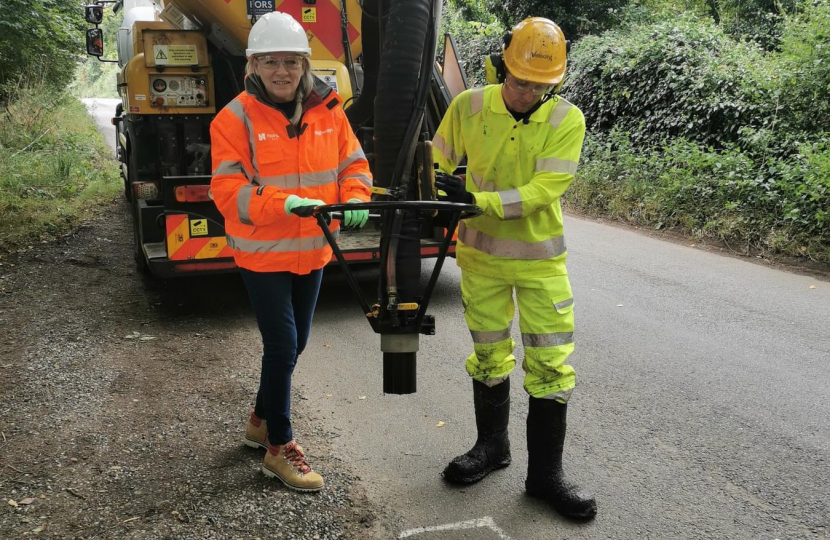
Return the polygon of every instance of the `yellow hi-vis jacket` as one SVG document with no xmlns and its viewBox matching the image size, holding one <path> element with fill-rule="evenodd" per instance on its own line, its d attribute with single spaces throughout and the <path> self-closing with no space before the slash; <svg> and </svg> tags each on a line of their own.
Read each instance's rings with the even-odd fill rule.
<svg viewBox="0 0 830 540">
<path fill-rule="evenodd" d="M 528 122 L 516 121 L 508 111 L 502 97 L 502 84 L 462 92 L 452 102 L 433 140 L 435 162 L 441 171 L 451 175 L 466 154 L 467 158 L 466 188 L 475 197 L 475 204 L 483 209 L 483 215 L 461 222 L 458 235 L 457 264 L 463 269 L 488 276 L 531 278 L 566 274 L 566 253 L 560 197 L 572 183 L 579 159 L 586 128 L 583 113 L 575 106 L 558 96 L 544 103 L 529 117 Z"/>
</svg>

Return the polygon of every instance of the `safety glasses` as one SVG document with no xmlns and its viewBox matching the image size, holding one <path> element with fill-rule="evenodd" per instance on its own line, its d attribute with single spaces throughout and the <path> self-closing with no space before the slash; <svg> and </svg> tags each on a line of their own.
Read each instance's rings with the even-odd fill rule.
<svg viewBox="0 0 830 540">
<path fill-rule="evenodd" d="M 256 58 L 264 70 L 269 71 L 275 71 L 282 65 L 289 71 L 296 71 L 302 69 L 303 63 L 303 56 L 291 56 L 280 58 L 269 55 L 263 55 Z"/>
<path fill-rule="evenodd" d="M 536 84 L 518 79 L 507 73 L 505 84 L 514 91 L 521 94 L 531 93 L 535 96 L 541 96 L 547 93 L 551 89 L 551 85 Z"/>
</svg>

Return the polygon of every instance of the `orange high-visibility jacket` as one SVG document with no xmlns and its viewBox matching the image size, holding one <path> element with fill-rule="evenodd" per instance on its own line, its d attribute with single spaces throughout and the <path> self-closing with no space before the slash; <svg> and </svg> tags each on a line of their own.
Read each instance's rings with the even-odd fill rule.
<svg viewBox="0 0 830 540">
<path fill-rule="evenodd" d="M 256 87 L 246 80 L 246 89 L 216 115 L 210 127 L 213 174 L 210 189 L 215 203 L 224 217 L 228 244 L 233 249 L 236 265 L 258 272 L 287 271 L 301 275 L 323 267 L 331 260 L 332 252 L 315 219 L 285 214 L 284 203 L 289 195 L 322 200 L 327 204 L 344 203 L 351 199 L 370 200 L 371 174 L 364 154 L 340 105 L 342 99 L 326 86 L 316 85 L 303 103 L 303 115 L 298 127 L 290 124 L 283 112 L 259 99 Z M 335 220 L 330 227 L 336 238 L 339 233 L 339 222 Z"/>
</svg>

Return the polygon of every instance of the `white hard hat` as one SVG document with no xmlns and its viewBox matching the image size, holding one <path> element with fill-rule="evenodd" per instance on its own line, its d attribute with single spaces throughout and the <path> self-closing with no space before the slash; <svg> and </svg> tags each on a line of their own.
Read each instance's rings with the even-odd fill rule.
<svg viewBox="0 0 830 540">
<path fill-rule="evenodd" d="M 250 31 L 248 38 L 248 47 L 245 52 L 247 57 L 258 54 L 273 52 L 296 52 L 308 57 L 312 54 L 305 31 L 301 25 L 289 14 L 277 11 L 268 13 L 259 18 Z"/>
</svg>

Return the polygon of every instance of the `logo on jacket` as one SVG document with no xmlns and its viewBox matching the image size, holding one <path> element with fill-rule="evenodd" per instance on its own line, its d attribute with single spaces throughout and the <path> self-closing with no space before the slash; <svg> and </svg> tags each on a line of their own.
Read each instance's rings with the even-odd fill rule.
<svg viewBox="0 0 830 540">
<path fill-rule="evenodd" d="M 276 140 L 280 138 L 278 134 L 274 133 L 259 133 L 258 136 L 258 140 L 261 141 L 272 140 Z"/>
<path fill-rule="evenodd" d="M 539 53 L 532 51 L 531 50 L 531 54 L 532 58 L 539 58 L 547 60 L 552 61 L 552 55 L 548 54 Z"/>
<path fill-rule="evenodd" d="M 315 135 L 320 136 L 326 134 L 335 132 L 333 128 L 327 128 L 329 129 L 321 130 L 315 130 Z"/>
</svg>

